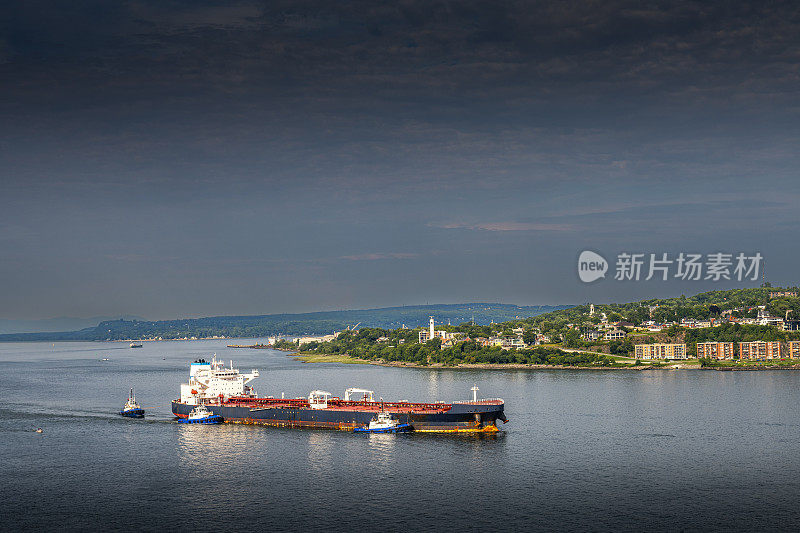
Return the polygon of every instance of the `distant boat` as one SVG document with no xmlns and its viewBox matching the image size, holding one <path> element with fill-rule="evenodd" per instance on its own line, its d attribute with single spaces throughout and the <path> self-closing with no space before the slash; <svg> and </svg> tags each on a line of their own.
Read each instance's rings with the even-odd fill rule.
<svg viewBox="0 0 800 533">
<path fill-rule="evenodd" d="M 109 358 L 105 357 L 107 358 L 102 358 L 101 361 L 110 361 L 110 358 Z"/>
<path fill-rule="evenodd" d="M 142 343 L 132 342 L 130 344 L 130 348 L 139 348 L 143 347 L 143 345 Z"/>
<path fill-rule="evenodd" d="M 209 424 L 219 424 L 223 422 L 223 418 L 221 415 L 215 414 L 204 405 L 200 405 L 191 410 L 187 418 L 179 418 L 177 422 L 182 423 Z"/>
<path fill-rule="evenodd" d="M 118 413 L 122 416 L 132 418 L 144 418 L 145 411 L 138 404 L 135 399 L 133 388 L 131 388 L 129 397 L 123 409 Z"/>
</svg>

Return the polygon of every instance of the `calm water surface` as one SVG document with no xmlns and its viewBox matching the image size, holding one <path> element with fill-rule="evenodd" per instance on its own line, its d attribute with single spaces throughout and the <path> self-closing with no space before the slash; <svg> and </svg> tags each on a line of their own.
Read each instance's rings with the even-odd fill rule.
<svg viewBox="0 0 800 533">
<path fill-rule="evenodd" d="M 227 349 L 226 341 L 152 342 L 135 351 L 120 343 L 0 343 L 0 502 L 0 527 L 6 531 L 28 529 L 250 531 L 312 530 L 700 530 L 800 529 L 800 372 L 457 371 L 383 368 L 364 365 L 313 365 L 296 362 L 281 352 Z M 174 423 L 169 406 L 188 374 L 188 362 L 215 353 L 244 370 L 257 367 L 262 375 L 252 384 L 263 395 L 305 396 L 318 387 L 340 395 L 349 386 L 374 389 L 379 397 L 423 401 L 469 399 L 471 385 L 478 384 L 484 397 L 504 397 L 509 422 L 496 437 L 462 437 L 431 435 L 359 435 L 337 431 L 280 429 L 232 425 L 201 427 Z M 144 421 L 126 420 L 116 415 L 132 385 L 148 415 Z"/>
</svg>

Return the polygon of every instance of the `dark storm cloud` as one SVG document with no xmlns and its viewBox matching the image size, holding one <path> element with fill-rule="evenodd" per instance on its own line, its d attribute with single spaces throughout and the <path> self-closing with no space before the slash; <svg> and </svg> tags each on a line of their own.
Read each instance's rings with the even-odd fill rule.
<svg viewBox="0 0 800 533">
<path fill-rule="evenodd" d="M 471 97 L 496 99 L 498 95 L 551 99 L 551 88 L 581 90 L 587 86 L 623 89 L 624 93 L 658 90 L 708 90 L 738 87 L 743 91 L 780 82 L 791 84 L 797 74 L 798 50 L 795 35 L 798 13 L 793 3 L 745 4 L 694 2 L 654 2 L 643 8 L 639 2 L 408 2 L 377 4 L 372 2 L 291 2 L 264 3 L 152 2 L 57 4 L 24 1 L 8 12 L 3 23 L 5 60 L 35 76 L 67 76 L 79 84 L 83 77 L 118 84 L 166 86 L 168 90 L 209 83 L 208 89 L 253 93 L 301 88 L 320 98 L 346 88 L 366 88 L 401 101 L 425 92 L 439 92 L 443 100 Z"/>
<path fill-rule="evenodd" d="M 15 2 L 0 14 L 0 166 L 2 173 L 0 240 L 5 249 L 0 274 L 12 282 L 1 315 L 47 316 L 85 309 L 85 316 L 122 312 L 150 316 L 257 312 L 478 299 L 554 304 L 585 298 L 585 292 L 565 270 L 579 248 L 625 245 L 716 248 L 726 243 L 772 247 L 788 279 L 794 257 L 766 227 L 782 232 L 796 225 L 800 48 L 798 10 L 794 2 L 296 2 L 27 2 Z M 30 303 L 33 292 L 54 303 L 50 313 Z M 497 257 L 505 257 L 501 279 L 485 282 L 485 273 L 498 271 Z M 100 303 L 81 292 L 107 291 Z"/>
</svg>

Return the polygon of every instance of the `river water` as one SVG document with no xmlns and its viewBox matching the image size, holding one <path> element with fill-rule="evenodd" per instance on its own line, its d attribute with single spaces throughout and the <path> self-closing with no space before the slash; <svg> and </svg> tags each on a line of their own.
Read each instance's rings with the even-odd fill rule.
<svg viewBox="0 0 800 533">
<path fill-rule="evenodd" d="M 436 370 L 387 368 L 368 365 L 302 364 L 278 351 L 225 348 L 226 341 L 150 342 L 137 350 L 120 343 L 0 343 L 0 502 L 0 529 L 17 531 L 27 529 L 248 531 L 353 530 L 755 530 L 800 528 L 800 372 Z M 341 395 L 346 387 L 372 388 L 380 398 L 422 401 L 469 399 L 473 383 L 481 389 L 480 396 L 505 398 L 508 421 L 498 436 L 404 435 L 362 435 L 336 431 L 283 429 L 236 425 L 197 426 L 174 423 L 169 404 L 188 375 L 188 362 L 215 354 L 243 370 L 258 368 L 262 376 L 252 383 L 262 395 L 304 396 L 317 387 Z M 143 421 L 123 419 L 116 414 L 125 400 L 131 386 L 148 415 Z"/>
</svg>

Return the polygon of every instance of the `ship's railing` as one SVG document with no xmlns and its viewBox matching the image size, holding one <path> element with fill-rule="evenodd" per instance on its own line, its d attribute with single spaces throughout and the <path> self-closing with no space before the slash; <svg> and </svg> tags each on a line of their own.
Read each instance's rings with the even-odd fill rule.
<svg viewBox="0 0 800 533">
<path fill-rule="evenodd" d="M 475 401 L 470 400 L 468 401 L 453 401 L 452 404 L 489 404 L 504 403 L 504 400 L 501 398 L 482 398 L 484 399 L 479 399 Z"/>
<path fill-rule="evenodd" d="M 442 402 L 428 403 L 380 401 L 376 402 L 372 402 L 359 400 L 343 400 L 334 396 L 328 400 L 329 405 L 345 406 L 378 407 L 383 406 L 387 408 L 401 407 L 406 408 L 439 409 L 446 408 L 453 404 L 491 404 L 504 403 L 503 398 L 484 398 L 474 401 L 470 400 L 464 401 Z M 278 404 L 296 407 L 309 406 L 308 398 L 263 398 L 241 397 L 231 397 L 227 399 L 227 403 L 247 404 L 250 405 L 257 404 L 274 405 Z"/>
<path fill-rule="evenodd" d="M 307 398 L 262 398 L 240 397 L 232 397 L 227 399 L 226 403 L 231 404 L 235 404 L 245 406 L 256 406 L 261 405 L 282 406 L 297 408 L 308 407 L 309 403 Z"/>
<path fill-rule="evenodd" d="M 357 407 L 375 409 L 393 409 L 429 411 L 433 410 L 440 411 L 446 411 L 450 409 L 452 404 L 443 402 L 433 403 L 402 402 L 392 401 L 369 401 L 355 400 L 347 401 L 341 400 L 331 404 L 343 407 Z"/>
<path fill-rule="evenodd" d="M 451 408 L 452 403 L 423 403 L 378 401 L 374 402 L 355 400 L 346 401 L 334 396 L 326 402 L 328 406 L 337 408 L 348 407 L 367 409 L 372 410 L 391 409 L 419 411 L 436 411 L 445 412 Z M 306 408 L 310 406 L 308 398 L 295 398 L 291 399 L 277 398 L 260 398 L 232 397 L 225 400 L 226 404 L 247 407 L 262 407 L 266 406 L 292 408 Z"/>
</svg>

